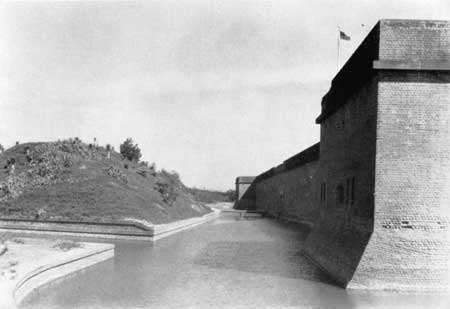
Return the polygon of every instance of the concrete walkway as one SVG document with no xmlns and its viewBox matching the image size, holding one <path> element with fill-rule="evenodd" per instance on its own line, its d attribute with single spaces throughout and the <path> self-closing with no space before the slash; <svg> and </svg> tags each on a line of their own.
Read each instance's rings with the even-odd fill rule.
<svg viewBox="0 0 450 309">
<path fill-rule="evenodd" d="M 70 274 L 107 259 L 113 257 L 114 253 L 114 246 L 110 244 L 90 243 L 79 243 L 56 240 L 23 238 L 7 238 L 5 242 L 6 250 L 0 250 L 4 252 L 0 257 L 0 308 L 15 308 L 18 303 L 32 291 L 37 288 L 65 275 Z"/>
</svg>

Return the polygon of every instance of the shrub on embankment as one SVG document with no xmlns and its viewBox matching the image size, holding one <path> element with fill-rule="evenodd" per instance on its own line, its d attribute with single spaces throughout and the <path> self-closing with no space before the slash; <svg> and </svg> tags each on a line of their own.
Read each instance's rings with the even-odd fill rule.
<svg viewBox="0 0 450 309">
<path fill-rule="evenodd" d="M 192 196 L 176 174 L 165 171 L 156 171 L 154 167 L 136 160 L 130 161 L 112 149 L 91 144 L 87 144 L 76 138 L 55 142 L 18 144 L 0 153 L 0 217 L 41 220 L 70 220 L 88 222 L 114 222 L 126 218 L 138 218 L 154 223 L 163 223 L 205 214 L 209 209 L 194 201 Z"/>
</svg>

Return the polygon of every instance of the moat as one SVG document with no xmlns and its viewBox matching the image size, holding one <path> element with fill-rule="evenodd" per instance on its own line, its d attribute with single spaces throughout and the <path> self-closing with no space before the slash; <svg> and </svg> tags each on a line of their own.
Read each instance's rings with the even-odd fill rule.
<svg viewBox="0 0 450 309">
<path fill-rule="evenodd" d="M 89 308 L 106 307 L 110 308 L 161 307 L 278 307 L 323 308 L 450 308 L 450 295 L 414 294 L 377 291 L 349 291 L 333 286 L 327 276 L 301 255 L 301 249 L 307 233 L 295 227 L 267 219 L 256 218 L 240 219 L 238 215 L 225 213 L 217 220 L 158 241 L 152 244 L 133 242 L 116 242 L 116 250 L 114 259 L 95 266 L 34 293 L 22 304 L 22 308 L 69 308 L 78 307 Z"/>
</svg>

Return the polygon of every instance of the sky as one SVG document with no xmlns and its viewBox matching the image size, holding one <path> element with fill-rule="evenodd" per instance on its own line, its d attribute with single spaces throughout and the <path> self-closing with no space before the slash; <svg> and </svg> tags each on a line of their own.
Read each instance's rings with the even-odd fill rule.
<svg viewBox="0 0 450 309">
<path fill-rule="evenodd" d="M 450 0 L 396 0 L 234 1 L 168 1 L 117 2 L 0 2 L 0 142 L 6 149 L 16 142 L 49 141 L 77 136 L 89 143 L 96 137 L 100 144 L 111 144 L 117 148 L 128 137 L 132 137 L 142 150 L 144 160 L 156 163 L 157 168 L 177 171 L 188 186 L 221 190 L 232 189 L 237 176 L 257 175 L 319 141 L 319 127 L 314 121 L 319 114 L 321 97 L 326 93 L 334 76 L 378 20 L 384 18 L 428 19 L 450 19 Z M 339 62 L 337 52 L 338 26 L 351 37 L 351 41 L 340 41 Z"/>
</svg>

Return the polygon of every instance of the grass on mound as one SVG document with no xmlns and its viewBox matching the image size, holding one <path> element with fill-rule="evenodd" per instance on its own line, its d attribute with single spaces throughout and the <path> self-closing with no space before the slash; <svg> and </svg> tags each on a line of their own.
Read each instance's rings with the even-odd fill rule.
<svg viewBox="0 0 450 309">
<path fill-rule="evenodd" d="M 77 139 L 45 143 L 27 143 L 14 146 L 0 155 L 0 217 L 6 218 L 32 219 L 37 221 L 46 220 L 63 220 L 89 222 L 117 222 L 127 218 L 141 219 L 156 224 L 202 215 L 210 211 L 208 207 L 196 201 L 180 180 L 177 174 L 164 171 L 157 171 L 145 164 L 124 160 L 119 153 L 112 151 L 109 158 L 106 148 L 86 144 Z M 13 158 L 15 167 L 14 174 L 11 173 L 11 164 Z"/>
</svg>

